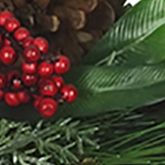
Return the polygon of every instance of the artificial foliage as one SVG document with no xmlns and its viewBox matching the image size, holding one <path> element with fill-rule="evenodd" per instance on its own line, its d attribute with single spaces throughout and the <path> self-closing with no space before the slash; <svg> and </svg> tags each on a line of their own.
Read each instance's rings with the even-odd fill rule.
<svg viewBox="0 0 165 165">
<path fill-rule="evenodd" d="M 0 137 L 1 141 L 0 158 L 0 164 L 8 165 L 9 164 L 26 164 L 43 165 L 66 164 L 74 164 L 78 163 L 80 158 L 82 159 L 83 152 L 88 149 L 83 146 L 87 145 L 90 148 L 96 148 L 98 147 L 95 141 L 91 140 L 90 137 L 99 129 L 95 126 L 91 126 L 87 124 L 81 126 L 80 121 L 73 121 L 69 118 L 62 121 L 62 119 L 55 123 L 48 123 L 40 122 L 34 126 L 32 126 L 26 123 L 17 123 L 3 119 L 0 121 L 1 133 Z"/>
<path fill-rule="evenodd" d="M 71 71 L 64 76 L 65 81 L 73 83 L 77 87 L 79 95 L 77 101 L 71 104 L 61 106 L 55 116 L 50 120 L 39 119 L 32 107 L 28 104 L 17 109 L 12 109 L 1 103 L 2 118 L 0 122 L 0 164 L 11 165 L 87 165 L 165 165 L 165 116 L 164 104 L 165 96 L 165 66 L 164 62 L 165 56 L 164 40 L 165 24 L 165 0 L 141 0 L 136 6 L 132 7 L 128 6 L 126 13 L 120 19 L 119 9 L 125 1 L 121 1 L 115 8 L 114 1 L 109 1 L 115 10 L 118 20 L 112 27 L 109 23 L 109 30 L 105 30 L 102 34 L 104 34 L 94 46 L 88 50 L 80 65 L 73 65 Z M 13 5 L 13 3 L 5 4 L 6 8 Z M 53 32 L 51 39 L 55 39 L 54 36 L 56 32 Z M 26 26 L 26 21 L 22 17 L 22 21 Z M 45 36 L 49 36 L 46 28 Z M 2 2 L 2 10 L 4 7 L 4 2 Z M 3 115 L 6 111 L 9 115 Z M 10 10 L 14 11 L 16 6 Z M 18 121 L 19 118 L 24 121 Z M 45 6 L 46 11 L 48 6 Z M 43 33 L 42 30 L 38 33 Z"/>
</svg>

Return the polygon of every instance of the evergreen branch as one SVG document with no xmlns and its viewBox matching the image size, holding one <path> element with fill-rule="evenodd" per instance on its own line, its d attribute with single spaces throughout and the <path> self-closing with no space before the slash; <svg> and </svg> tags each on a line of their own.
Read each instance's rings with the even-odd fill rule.
<svg viewBox="0 0 165 165">
<path fill-rule="evenodd" d="M 165 121 L 157 121 L 154 114 L 149 116 L 135 111 L 133 112 L 127 113 L 123 116 L 118 117 L 116 113 L 110 114 L 105 114 L 105 116 L 101 116 L 87 120 L 81 121 L 72 121 L 71 119 L 61 120 L 55 123 L 47 122 L 49 123 L 39 122 L 35 127 L 25 123 L 18 123 L 5 120 L 0 120 L 0 165 L 30 165 L 80 165 L 145 165 L 149 164 L 156 165 L 164 164 L 165 160 L 164 156 L 165 152 L 165 132 L 164 134 L 165 125 Z M 101 148 L 97 150 L 98 145 L 90 139 L 92 137 L 96 142 L 98 138 Z"/>
<path fill-rule="evenodd" d="M 69 118 L 70 119 L 61 120 L 57 122 L 53 123 L 48 123 L 40 122 L 34 127 L 30 125 L 25 123 L 21 123 L 11 122 L 4 119 L 0 121 L 0 164 L 17 164 L 24 165 L 28 164 L 33 165 L 56 165 L 62 164 L 66 165 L 77 164 L 80 160 L 81 156 L 83 155 L 85 151 L 84 146 L 86 145 L 89 147 L 94 148 L 98 147 L 96 143 L 90 139 L 98 129 L 97 127 L 91 127 L 87 124 L 82 126 L 79 121 L 73 121 Z M 11 163 L 6 163 L 9 161 Z"/>
<path fill-rule="evenodd" d="M 100 130 L 104 130 L 104 134 L 100 136 L 101 140 L 102 138 L 101 149 L 97 152 L 90 151 L 87 153 L 93 157 L 98 158 L 99 165 L 165 165 L 165 156 L 164 158 L 165 150 L 165 134 L 164 132 L 165 128 L 165 124 L 164 120 L 158 120 L 154 117 L 154 113 L 152 119 L 152 114 L 148 115 L 149 114 L 138 114 L 130 113 L 125 116 L 121 119 L 113 123 L 108 124 L 108 122 L 104 121 L 103 127 L 101 126 Z"/>
</svg>

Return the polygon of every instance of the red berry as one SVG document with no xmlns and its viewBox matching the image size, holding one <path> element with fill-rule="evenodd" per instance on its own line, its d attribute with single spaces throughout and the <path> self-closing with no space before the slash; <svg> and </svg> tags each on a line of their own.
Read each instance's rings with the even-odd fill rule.
<svg viewBox="0 0 165 165">
<path fill-rule="evenodd" d="M 28 37 L 24 40 L 23 41 L 23 47 L 25 48 L 33 45 L 34 38 L 30 36 Z"/>
<path fill-rule="evenodd" d="M 66 85 L 62 88 L 61 92 L 62 96 L 62 99 L 66 100 L 69 104 L 70 103 L 74 101 L 75 101 L 76 97 L 77 99 L 78 94 L 77 89 L 72 85 Z"/>
<path fill-rule="evenodd" d="M 42 97 L 34 94 L 33 96 L 32 94 L 32 96 L 34 100 L 33 104 L 35 108 L 38 108 L 40 102 L 42 98 Z"/>
<path fill-rule="evenodd" d="M 40 87 L 39 91 L 40 89 L 40 94 L 46 96 L 55 96 L 57 94 L 58 90 L 58 89 L 54 83 L 54 82 L 50 80 L 46 80 L 41 83 L 40 82 Z"/>
<path fill-rule="evenodd" d="M 15 51 L 12 47 L 8 46 L 6 46 L 2 48 L 0 52 L 0 59 L 4 64 L 8 65 L 13 64 L 16 60 L 17 57 Z"/>
<path fill-rule="evenodd" d="M 20 23 L 16 18 L 12 17 L 12 18 L 7 19 L 5 24 L 5 28 L 8 32 L 12 32 L 16 30 L 20 25 Z"/>
<path fill-rule="evenodd" d="M 29 30 L 25 29 L 27 28 L 21 27 L 19 28 L 14 32 L 14 36 L 17 41 L 22 41 L 27 38 L 30 34 Z"/>
<path fill-rule="evenodd" d="M 39 60 L 41 56 L 41 55 L 38 49 L 36 48 L 38 47 L 32 46 L 25 48 L 24 53 L 23 52 L 26 61 L 31 62 L 35 62 Z"/>
<path fill-rule="evenodd" d="M 51 117 L 55 114 L 57 110 L 58 104 L 54 99 L 49 98 L 45 98 L 41 100 L 40 101 L 38 107 L 38 109 L 42 116 L 47 118 Z"/>
<path fill-rule="evenodd" d="M 0 91 L 0 100 L 2 100 L 4 96 L 4 93 L 1 89 Z"/>
<path fill-rule="evenodd" d="M 22 88 L 22 81 L 20 79 L 16 78 L 15 77 L 12 81 L 12 86 L 14 89 L 18 89 Z"/>
<path fill-rule="evenodd" d="M 12 13 L 8 11 L 2 11 L 4 12 L 0 12 L 0 26 L 1 26 L 5 25 L 7 19 L 12 18 L 13 17 L 13 13 Z"/>
<path fill-rule="evenodd" d="M 7 38 L 5 38 L 3 44 L 5 46 L 11 46 L 11 41 Z"/>
<path fill-rule="evenodd" d="M 0 89 L 4 88 L 6 84 L 6 79 L 4 75 L 2 74 L 0 74 Z"/>
<path fill-rule="evenodd" d="M 18 99 L 16 94 L 14 93 L 13 93 L 10 92 L 6 93 L 4 97 L 5 101 L 9 106 L 14 107 L 18 106 L 20 103 L 19 99 Z"/>
<path fill-rule="evenodd" d="M 60 88 L 64 85 L 64 81 L 62 77 L 58 76 L 54 76 L 52 79 L 57 87 Z"/>
<path fill-rule="evenodd" d="M 11 71 L 7 73 L 7 81 L 10 82 L 15 78 L 18 78 L 19 76 L 19 72 L 15 70 L 13 71 Z"/>
<path fill-rule="evenodd" d="M 23 73 L 30 74 L 35 74 L 36 73 L 37 65 L 36 63 L 22 63 L 22 69 Z"/>
<path fill-rule="evenodd" d="M 23 74 L 22 79 L 23 83 L 27 86 L 32 86 L 36 84 L 37 82 L 37 77 L 35 75 Z"/>
<path fill-rule="evenodd" d="M 40 102 L 43 98 L 43 97 L 35 95 L 33 96 L 35 100 L 34 101 L 33 106 L 34 104 L 34 107 L 38 109 L 38 108 L 40 104 Z"/>
<path fill-rule="evenodd" d="M 70 60 L 65 56 L 61 56 L 63 55 L 59 56 L 57 60 L 54 64 L 54 69 L 55 73 L 59 74 L 63 74 L 69 71 L 70 67 L 71 63 L 70 65 Z"/>
<path fill-rule="evenodd" d="M 26 91 L 21 91 L 17 93 L 17 98 L 19 99 L 20 103 L 28 103 L 30 99 L 30 97 Z"/>
<path fill-rule="evenodd" d="M 44 38 L 40 37 L 38 37 L 34 39 L 34 45 L 36 45 L 39 50 L 43 53 L 47 53 L 49 48 L 49 46 L 48 41 Z"/>
<path fill-rule="evenodd" d="M 38 70 L 38 74 L 42 77 L 47 77 L 52 75 L 53 73 L 53 65 L 48 62 L 44 61 L 46 62 L 43 62 L 39 65 Z"/>
</svg>

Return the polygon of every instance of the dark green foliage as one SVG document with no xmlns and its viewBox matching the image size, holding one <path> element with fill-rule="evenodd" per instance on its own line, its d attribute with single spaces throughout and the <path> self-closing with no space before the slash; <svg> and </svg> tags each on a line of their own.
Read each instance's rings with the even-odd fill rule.
<svg viewBox="0 0 165 165">
<path fill-rule="evenodd" d="M 165 0 L 142 0 L 139 4 L 127 12 L 116 24 L 113 29 L 108 32 L 103 38 L 89 53 L 81 67 L 72 70 L 66 79 L 76 84 L 79 90 L 79 100 L 70 107 L 74 116 L 82 116 L 95 115 L 99 113 L 114 110 L 128 110 L 162 101 L 165 97 L 164 71 L 165 47 L 164 45 L 165 41 L 164 31 L 165 31 Z"/>
<path fill-rule="evenodd" d="M 105 64 L 109 66 L 117 64 L 123 64 L 136 65 L 150 63 L 148 64 L 160 62 L 165 59 L 164 52 L 165 50 L 164 45 L 165 39 L 164 41 L 165 21 L 165 0 L 142 0 L 138 5 L 134 7 L 122 17 L 110 31 L 106 33 L 102 40 L 98 42 L 94 48 L 90 51 L 85 61 L 86 64 L 98 64 L 96 65 Z"/>
<path fill-rule="evenodd" d="M 164 107 L 164 103 L 160 106 L 143 108 L 142 107 L 155 104 L 165 100 L 165 66 L 164 62 L 165 56 L 165 0 L 142 0 L 138 5 L 129 10 L 103 38 L 89 53 L 81 66 L 73 68 L 71 72 L 65 77 L 67 82 L 71 82 L 77 86 L 79 90 L 79 98 L 76 103 L 62 107 L 57 115 L 58 117 L 65 116 L 69 116 L 73 118 L 72 122 L 68 119 L 57 122 L 40 123 L 35 126 L 24 123 L 11 122 L 3 119 L 0 123 L 0 164 L 8 164 L 25 165 L 25 162 L 34 165 L 98 165 L 165 165 L 165 136 Z M 77 116 L 81 121 L 81 123 L 74 121 Z"/>
<path fill-rule="evenodd" d="M 62 164 L 66 165 L 77 164 L 87 148 L 84 151 L 84 146 L 88 145 L 88 148 L 93 148 L 93 149 L 98 147 L 96 143 L 90 139 L 93 135 L 99 129 L 95 126 L 91 126 L 87 124 L 83 125 L 78 121 L 72 121 L 70 118 L 53 123 L 47 123 L 39 122 L 36 126 L 32 126 L 26 123 L 21 123 L 11 122 L 4 119 L 0 121 L 0 164 L 9 165 L 9 164 L 16 165 L 23 165 L 27 164 L 32 165 L 58 165 Z"/>
</svg>

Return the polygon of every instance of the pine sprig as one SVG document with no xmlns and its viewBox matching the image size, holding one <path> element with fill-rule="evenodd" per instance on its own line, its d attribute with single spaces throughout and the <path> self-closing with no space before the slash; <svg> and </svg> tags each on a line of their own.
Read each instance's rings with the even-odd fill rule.
<svg viewBox="0 0 165 165">
<path fill-rule="evenodd" d="M 99 129 L 96 127 L 90 127 L 90 125 L 81 125 L 79 121 L 73 121 L 69 118 L 70 119 L 61 120 L 57 122 L 53 123 L 48 123 L 40 122 L 34 127 L 26 123 L 22 123 L 10 122 L 4 119 L 0 121 L 0 155 L 1 159 L 0 160 L 1 164 L 10 164 L 6 161 L 12 161 L 9 163 L 19 165 L 28 164 L 46 165 L 63 164 L 68 165 L 74 164 L 79 162 L 81 157 L 84 153 L 84 146 L 86 145 L 89 147 L 96 148 L 97 144 L 89 138 Z"/>
<path fill-rule="evenodd" d="M 81 121 L 75 121 L 70 119 L 61 120 L 57 122 L 47 122 L 49 123 L 40 122 L 35 126 L 25 123 L 12 122 L 5 120 L 0 120 L 0 164 L 9 164 L 23 165 L 28 164 L 33 165 L 89 165 L 147 165 L 152 162 L 152 165 L 159 165 L 165 163 L 164 153 L 165 155 L 165 135 L 164 131 L 165 127 L 165 122 L 163 120 L 157 120 L 155 113 L 149 115 L 135 111 L 120 115 L 117 111 L 111 114 L 107 114 L 87 120 Z M 94 142 L 98 142 L 98 138 L 99 140 L 100 147 L 98 151 L 98 145 Z"/>
<path fill-rule="evenodd" d="M 106 116 L 102 117 L 102 123 L 100 126 L 100 130 L 97 135 L 101 139 L 100 144 L 100 148 L 99 152 L 88 151 L 88 154 L 98 159 L 99 165 L 161 165 L 165 165 L 165 160 L 164 156 L 165 152 L 165 132 L 164 134 L 165 124 L 164 120 L 156 117 L 160 115 L 160 111 L 152 112 L 148 115 L 143 112 L 134 112 L 128 113 L 118 119 L 116 118 L 113 120 L 109 120 L 111 115 L 108 118 L 106 114 Z M 101 119 L 100 122 L 101 124 Z"/>
<path fill-rule="evenodd" d="M 93 154 L 96 155 L 100 158 L 101 165 L 149 165 L 147 164 L 154 165 L 164 165 L 165 161 L 165 156 L 164 158 L 165 150 L 165 135 L 163 130 L 165 129 L 165 122 L 161 122 L 163 123 L 156 124 L 155 126 L 151 126 L 150 128 L 142 129 L 141 131 L 137 131 L 133 133 L 128 133 L 124 136 L 119 137 L 113 140 L 111 144 L 109 140 L 109 144 L 107 146 L 107 151 L 105 152 L 101 152 Z"/>
</svg>

